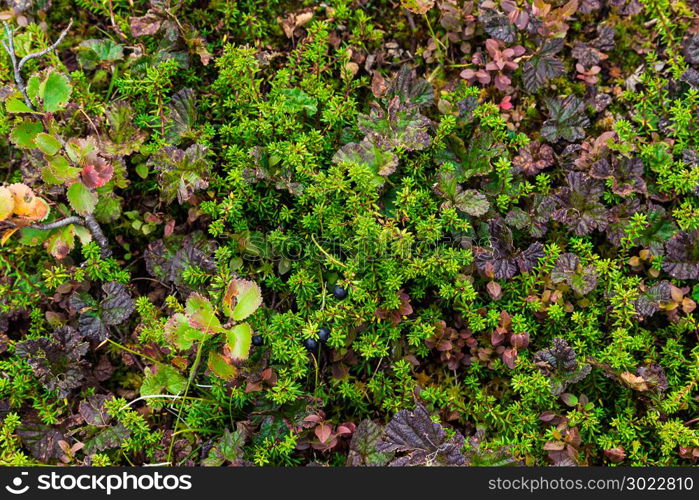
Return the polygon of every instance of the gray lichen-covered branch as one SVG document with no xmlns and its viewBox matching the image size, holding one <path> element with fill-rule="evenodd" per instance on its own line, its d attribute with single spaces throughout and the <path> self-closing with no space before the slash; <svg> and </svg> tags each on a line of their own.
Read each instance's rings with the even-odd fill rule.
<svg viewBox="0 0 699 500">
<path fill-rule="evenodd" d="M 70 29 L 73 22 L 71 18 L 67 27 L 62 32 L 54 43 L 42 50 L 28 54 L 18 61 L 15 51 L 14 42 L 14 35 L 13 31 L 5 21 L 4 28 L 6 39 L 2 41 L 2 45 L 9 56 L 12 63 L 15 82 L 24 99 L 25 103 L 30 109 L 35 110 L 33 105 L 27 94 L 24 80 L 21 74 L 21 70 L 29 60 L 41 57 L 55 50 L 65 37 Z"/>
<path fill-rule="evenodd" d="M 93 239 L 101 249 L 101 254 L 103 258 L 111 257 L 112 253 L 109 247 L 109 243 L 100 226 L 93 215 L 89 215 L 85 217 L 73 216 L 65 217 L 61 219 L 47 223 L 33 224 L 25 227 L 37 230 L 53 230 L 72 225 L 77 225 L 85 227 L 90 233 Z M 2 221 L 6 226 L 15 227 L 17 225 L 9 221 Z"/>
</svg>

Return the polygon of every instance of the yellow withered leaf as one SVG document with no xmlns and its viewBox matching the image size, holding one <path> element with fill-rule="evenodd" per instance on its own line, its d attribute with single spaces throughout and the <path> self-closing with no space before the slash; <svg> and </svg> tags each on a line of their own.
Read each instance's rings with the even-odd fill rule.
<svg viewBox="0 0 699 500">
<path fill-rule="evenodd" d="M 46 201 L 36 196 L 31 189 L 27 185 L 20 183 L 15 183 L 7 187 L 13 198 L 14 204 L 13 211 L 15 215 L 25 218 L 31 221 L 43 220 L 49 214 L 49 206 Z"/>
<path fill-rule="evenodd" d="M 14 213 L 19 216 L 29 216 L 34 210 L 33 200 L 36 198 L 30 187 L 21 183 L 16 183 L 8 186 L 9 191 L 12 193 L 14 200 Z"/>
<path fill-rule="evenodd" d="M 0 238 L 0 246 L 4 246 L 6 242 L 14 233 L 20 229 L 19 227 L 14 227 L 16 228 L 11 228 L 5 231 Z"/>
<path fill-rule="evenodd" d="M 5 220 L 13 214 L 15 205 L 13 196 L 10 190 L 6 187 L 0 185 L 0 220 Z"/>
</svg>

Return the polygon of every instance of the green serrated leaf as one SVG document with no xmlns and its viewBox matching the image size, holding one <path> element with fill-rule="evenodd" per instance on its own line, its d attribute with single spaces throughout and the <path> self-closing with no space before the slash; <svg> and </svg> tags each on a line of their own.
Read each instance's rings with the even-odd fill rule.
<svg viewBox="0 0 699 500">
<path fill-rule="evenodd" d="M 223 298 L 222 304 L 224 313 L 236 321 L 241 321 L 245 319 L 256 311 L 262 303 L 262 297 L 261 290 L 255 282 L 241 279 L 233 279 L 229 284 Z"/>
<path fill-rule="evenodd" d="M 34 139 L 39 133 L 43 132 L 43 128 L 42 123 L 25 119 L 25 120 L 13 129 L 10 134 L 10 139 L 13 144 L 19 148 L 30 149 L 35 147 Z"/>
<path fill-rule="evenodd" d="M 83 226 L 75 226 L 75 232 L 82 245 L 84 245 L 92 241 L 92 233 L 90 233 L 89 229 Z"/>
<path fill-rule="evenodd" d="M 94 69 L 99 63 L 116 61 L 123 58 L 123 49 L 122 45 L 116 43 L 109 39 L 92 39 L 81 42 L 79 46 L 78 60 L 85 69 Z"/>
<path fill-rule="evenodd" d="M 52 156 L 56 154 L 61 148 L 61 143 L 53 136 L 49 134 L 43 132 L 36 135 L 33 140 L 37 148 L 47 155 Z"/>
<path fill-rule="evenodd" d="M 27 94 L 30 100 L 36 105 L 40 96 L 40 92 L 41 82 L 38 75 L 32 75 L 27 82 L 26 88 Z"/>
<path fill-rule="evenodd" d="M 88 188 L 80 182 L 76 182 L 67 188 L 67 196 L 71 206 L 78 214 L 83 215 L 91 214 L 94 210 L 97 203 L 98 197 L 96 193 Z"/>
<path fill-rule="evenodd" d="M 181 313 L 177 313 L 168 320 L 165 326 L 165 338 L 179 350 L 188 350 L 194 342 L 200 341 L 206 338 L 207 334 L 190 326 L 188 317 Z"/>
<path fill-rule="evenodd" d="M 209 333 L 214 333 L 222 330 L 220 323 L 209 300 L 197 293 L 192 293 L 186 303 L 185 310 L 189 319 L 189 325 L 201 331 Z"/>
<path fill-rule="evenodd" d="M 34 111 L 26 105 L 26 103 L 19 97 L 11 97 L 6 102 L 6 109 L 8 113 L 34 113 Z"/>
<path fill-rule="evenodd" d="M 244 323 L 236 325 L 227 332 L 227 339 L 226 346 L 230 352 L 230 356 L 233 361 L 241 361 L 248 358 L 251 343 L 252 333 L 252 329 L 248 323 Z"/>
<path fill-rule="evenodd" d="M 187 379 L 171 366 L 162 364 L 157 364 L 157 372 L 153 373 L 149 368 L 146 368 L 146 376 L 142 384 L 140 392 L 142 396 L 162 394 L 163 390 L 173 394 L 180 394 L 186 389 L 187 383 Z"/>
<path fill-rule="evenodd" d="M 215 352 L 211 352 L 207 364 L 208 368 L 217 376 L 225 380 L 233 380 L 237 374 L 237 369 L 227 358 L 220 354 Z"/>
<path fill-rule="evenodd" d="M 121 203 L 123 199 L 117 196 L 112 192 L 103 193 L 98 189 L 100 195 L 95 211 L 95 216 L 99 222 L 108 223 L 118 219 L 121 214 Z"/>
<path fill-rule="evenodd" d="M 41 84 L 39 88 L 39 93 L 43 103 L 43 109 L 47 112 L 55 112 L 64 108 L 68 101 L 72 91 L 72 87 L 67 76 L 53 70 Z"/>
<path fill-rule="evenodd" d="M 41 171 L 42 179 L 48 184 L 59 185 L 79 179 L 80 169 L 71 166 L 66 158 L 60 155 L 56 155 L 48 159 L 48 165 L 44 166 Z"/>
<path fill-rule="evenodd" d="M 66 257 L 74 247 L 75 229 L 75 225 L 69 225 L 55 230 L 48 239 L 47 249 L 51 255 L 60 260 Z"/>
<path fill-rule="evenodd" d="M 51 234 L 51 232 L 43 230 L 30 228 L 31 227 L 24 227 L 20 232 L 19 243 L 23 245 L 30 246 L 37 246 L 43 243 L 47 240 Z"/>
</svg>

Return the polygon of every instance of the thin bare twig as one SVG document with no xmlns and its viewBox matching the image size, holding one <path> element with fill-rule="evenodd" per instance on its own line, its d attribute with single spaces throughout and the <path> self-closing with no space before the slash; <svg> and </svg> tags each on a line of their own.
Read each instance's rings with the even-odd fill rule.
<svg viewBox="0 0 699 500">
<path fill-rule="evenodd" d="M 3 23 L 7 42 L 3 39 L 2 44 L 5 50 L 8 54 L 12 63 L 15 82 L 24 99 L 26 105 L 33 111 L 36 111 L 28 96 L 26 90 L 26 86 L 21 74 L 21 71 L 25 64 L 30 60 L 41 57 L 56 49 L 63 40 L 72 26 L 73 20 L 71 19 L 68 25 L 61 33 L 55 42 L 45 49 L 32 53 L 28 54 L 18 61 L 16 56 L 14 44 L 14 35 L 13 31 L 6 22 Z"/>
<path fill-rule="evenodd" d="M 21 71 L 23 67 L 29 60 L 41 57 L 52 51 L 56 49 L 63 40 L 72 26 L 73 21 L 71 18 L 68 25 L 61 33 L 56 41 L 47 48 L 37 52 L 31 53 L 25 56 L 19 61 L 18 66 L 19 71 Z"/>
<path fill-rule="evenodd" d="M 7 41 L 3 40 L 2 44 L 5 50 L 8 54 L 11 60 L 13 68 L 15 81 L 24 98 L 25 102 L 30 109 L 34 110 L 33 106 L 26 93 L 26 89 L 20 72 L 14 46 L 14 40 L 13 31 L 5 21 L 4 24 L 4 29 Z"/>
</svg>

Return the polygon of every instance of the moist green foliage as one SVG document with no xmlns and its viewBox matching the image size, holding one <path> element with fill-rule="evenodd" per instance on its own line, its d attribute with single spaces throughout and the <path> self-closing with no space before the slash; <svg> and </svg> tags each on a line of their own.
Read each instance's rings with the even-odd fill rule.
<svg viewBox="0 0 699 500">
<path fill-rule="evenodd" d="M 376 2 L 210 2 L 81 0 L 25 3 L 12 12 L 0 37 L 0 155 L 4 171 L 0 196 L 0 464 L 145 465 L 491 466 L 496 465 L 692 465 L 699 461 L 699 354 L 696 306 L 699 294 L 699 47 L 697 2 L 636 0 Z"/>
</svg>

